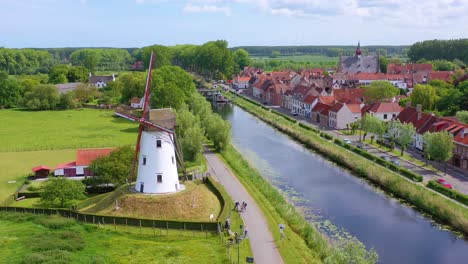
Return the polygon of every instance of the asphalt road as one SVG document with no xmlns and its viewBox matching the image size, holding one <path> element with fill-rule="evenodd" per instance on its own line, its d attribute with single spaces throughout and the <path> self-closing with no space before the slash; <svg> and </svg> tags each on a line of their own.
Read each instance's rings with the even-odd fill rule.
<svg viewBox="0 0 468 264">
<path fill-rule="evenodd" d="M 262 264 L 282 264 L 283 261 L 273 238 L 272 234 L 268 228 L 267 222 L 261 211 L 254 200 L 232 172 L 214 153 L 206 149 L 204 155 L 207 161 L 210 174 L 223 185 L 226 190 L 233 200 L 241 202 L 244 201 L 247 203 L 247 209 L 241 215 L 245 225 L 248 229 L 250 243 L 255 263 Z"/>
</svg>

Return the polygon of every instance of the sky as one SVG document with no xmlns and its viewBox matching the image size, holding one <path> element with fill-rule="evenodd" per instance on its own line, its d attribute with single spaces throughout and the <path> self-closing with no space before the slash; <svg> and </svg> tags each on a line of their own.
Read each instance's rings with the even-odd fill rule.
<svg viewBox="0 0 468 264">
<path fill-rule="evenodd" d="M 230 47 L 240 46 L 319 45 L 355 45 L 359 41 L 364 45 L 409 45 L 415 42 L 430 39 L 451 39 L 468 37 L 468 0 L 189 0 L 185 1 L 179 0 L 0 0 L 0 47 L 16 48 L 33 47 L 141 47 L 154 44 L 168 45 L 185 44 L 202 44 L 208 41 L 220 39 L 227 40 Z"/>
</svg>

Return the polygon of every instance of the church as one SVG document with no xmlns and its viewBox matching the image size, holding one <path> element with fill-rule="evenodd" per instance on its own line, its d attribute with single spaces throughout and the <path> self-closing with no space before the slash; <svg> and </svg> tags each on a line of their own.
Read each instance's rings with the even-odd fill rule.
<svg viewBox="0 0 468 264">
<path fill-rule="evenodd" d="M 338 73 L 350 74 L 367 73 L 380 73 L 379 57 L 374 55 L 363 56 L 360 47 L 360 43 L 358 43 L 354 56 L 340 56 L 339 66 Z"/>
</svg>

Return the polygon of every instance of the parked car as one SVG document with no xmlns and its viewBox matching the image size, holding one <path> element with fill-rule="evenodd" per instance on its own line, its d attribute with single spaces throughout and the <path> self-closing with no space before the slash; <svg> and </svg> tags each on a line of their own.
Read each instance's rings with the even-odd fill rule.
<svg viewBox="0 0 468 264">
<path fill-rule="evenodd" d="M 453 188 L 451 184 L 445 181 L 447 180 L 444 179 L 438 179 L 437 182 L 438 183 L 443 186 L 449 189 L 452 189 Z"/>
<path fill-rule="evenodd" d="M 386 161 L 391 161 L 389 157 L 387 156 L 382 155 L 382 156 L 379 157 L 383 159 Z"/>
<path fill-rule="evenodd" d="M 398 159 L 394 159 L 393 158 L 392 163 L 398 166 L 400 166 L 400 161 Z"/>
<path fill-rule="evenodd" d="M 294 111 L 291 111 L 291 115 L 296 116 L 298 115 L 298 113 Z"/>
<path fill-rule="evenodd" d="M 346 138 L 344 140 L 345 143 L 350 144 L 352 143 L 351 140 L 350 140 Z"/>
</svg>

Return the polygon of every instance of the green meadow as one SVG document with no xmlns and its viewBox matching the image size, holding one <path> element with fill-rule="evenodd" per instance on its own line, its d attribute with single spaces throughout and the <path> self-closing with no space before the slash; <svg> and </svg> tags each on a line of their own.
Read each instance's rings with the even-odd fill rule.
<svg viewBox="0 0 468 264">
<path fill-rule="evenodd" d="M 59 111 L 27 111 L 16 109 L 0 111 L 0 152 L 44 150 L 69 149 L 100 147 L 109 147 L 120 146 L 130 144 L 135 144 L 136 140 L 137 124 L 121 118 L 113 116 L 113 111 L 109 110 L 86 109 L 82 109 Z"/>
<path fill-rule="evenodd" d="M 71 219 L 67 219 L 55 216 L 37 216 L 28 214 L 0 213 L 0 263 L 190 263 L 194 264 L 201 263 L 228 263 L 225 247 L 219 241 L 219 236 L 210 234 L 179 231 L 170 231 L 168 236 L 159 230 L 119 227 L 107 226 L 100 226 L 78 223 Z"/>
</svg>

